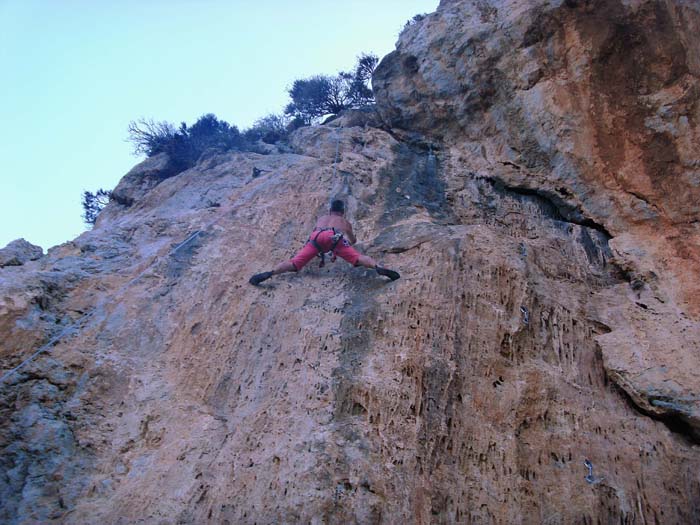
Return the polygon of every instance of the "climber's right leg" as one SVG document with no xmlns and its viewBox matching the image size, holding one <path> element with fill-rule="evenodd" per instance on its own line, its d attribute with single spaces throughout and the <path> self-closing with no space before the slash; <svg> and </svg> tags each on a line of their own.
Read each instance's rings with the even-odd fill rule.
<svg viewBox="0 0 700 525">
<path fill-rule="evenodd" d="M 253 275 L 249 280 L 249 283 L 257 286 L 257 285 L 275 275 L 288 272 L 296 272 L 297 270 L 294 265 L 291 261 L 285 261 L 277 266 L 271 271 L 264 272 Z"/>
<path fill-rule="evenodd" d="M 249 283 L 255 285 L 257 285 L 275 275 L 290 272 L 296 272 L 300 270 L 311 260 L 318 254 L 315 248 L 311 243 L 307 243 L 292 259 L 281 263 L 271 271 L 256 274 L 250 278 Z"/>
<path fill-rule="evenodd" d="M 272 274 L 275 275 L 282 274 L 280 273 L 294 272 L 298 271 L 294 264 L 290 261 L 286 261 L 280 264 L 272 270 Z"/>
</svg>

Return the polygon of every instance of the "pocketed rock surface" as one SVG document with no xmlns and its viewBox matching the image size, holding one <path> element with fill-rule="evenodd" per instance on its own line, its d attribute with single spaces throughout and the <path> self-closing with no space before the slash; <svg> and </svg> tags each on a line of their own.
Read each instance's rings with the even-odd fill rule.
<svg viewBox="0 0 700 525">
<path fill-rule="evenodd" d="M 10 523 L 315 523 L 694 523 L 700 520 L 700 430 L 698 384 L 697 220 L 692 144 L 697 136 L 697 7 L 689 2 L 442 2 L 438 11 L 409 26 L 374 76 L 382 129 L 355 114 L 293 133 L 290 153 L 209 155 L 190 170 L 159 182 L 166 158 L 151 159 L 133 169 L 118 186 L 120 198 L 103 210 L 94 229 L 24 265 L 0 268 L 0 361 L 7 372 L 43 347 L 44 351 L 0 384 L 0 521 Z M 340 260 L 321 269 L 314 260 L 300 274 L 284 274 L 253 288 L 247 278 L 293 255 L 334 196 L 344 198 L 362 250 L 403 275 L 396 283 Z M 679 153 L 659 164 L 644 157 L 662 140 Z M 633 38 L 625 54 L 615 39 L 622 26 Z M 621 70 L 646 93 L 628 93 Z M 593 72 L 604 59 L 618 64 L 611 73 Z M 628 117 L 648 100 L 650 115 Z M 663 98 L 683 91 L 682 103 Z M 519 84 L 512 79 L 538 68 Z M 613 86 L 628 98 L 611 97 Z"/>
</svg>

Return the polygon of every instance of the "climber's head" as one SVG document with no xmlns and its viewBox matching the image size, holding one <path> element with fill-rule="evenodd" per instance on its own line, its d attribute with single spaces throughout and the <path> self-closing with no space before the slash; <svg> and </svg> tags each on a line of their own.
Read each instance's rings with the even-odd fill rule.
<svg viewBox="0 0 700 525">
<path fill-rule="evenodd" d="M 344 214 L 345 208 L 344 202 L 341 200 L 333 200 L 331 204 L 330 211 L 342 214 Z"/>
</svg>

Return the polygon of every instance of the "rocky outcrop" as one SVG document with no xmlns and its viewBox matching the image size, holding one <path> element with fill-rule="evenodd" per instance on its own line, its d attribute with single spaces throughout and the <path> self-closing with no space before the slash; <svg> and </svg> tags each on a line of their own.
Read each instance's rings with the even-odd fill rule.
<svg viewBox="0 0 700 525">
<path fill-rule="evenodd" d="M 674 203 L 662 192 L 644 197 L 660 209 L 635 221 L 630 213 L 632 182 L 614 182 L 604 163 L 617 150 L 581 149 L 594 123 L 621 126 L 630 145 L 647 135 L 646 118 L 631 124 L 607 105 L 601 121 L 575 112 L 596 92 L 588 61 L 624 20 L 642 44 L 653 35 L 646 1 L 624 3 L 443 2 L 437 12 L 412 24 L 378 70 L 375 85 L 385 129 L 373 128 L 374 118 L 355 114 L 293 133 L 290 153 L 211 155 L 179 175 L 147 183 L 129 175 L 118 186 L 133 202 L 111 202 L 100 215 L 95 228 L 32 263 L 0 270 L 3 375 L 0 379 L 0 522 L 18 523 L 694 523 L 700 515 L 696 361 L 699 323 L 688 283 L 696 260 L 691 229 L 687 252 L 675 251 L 667 236 L 677 217 L 694 216 L 681 200 L 666 214 L 659 212 Z M 247 284 L 248 277 L 285 259 L 304 243 L 315 219 L 333 197 L 346 198 L 361 250 L 400 270 L 403 278 L 391 283 L 369 271 L 339 262 L 276 277 L 257 289 Z M 658 5 L 677 18 L 656 49 L 627 53 L 640 84 L 667 53 L 694 45 L 694 5 L 678 2 Z M 547 64 L 541 73 L 526 73 L 524 55 Z M 569 31 L 582 27 L 602 32 L 590 41 Z M 453 94 L 453 76 L 471 89 Z M 512 88 L 516 75 L 530 78 Z M 640 173 L 649 167 L 637 156 Z"/>
<path fill-rule="evenodd" d="M 20 266 L 29 261 L 37 260 L 43 256 L 43 249 L 39 246 L 34 245 L 23 239 L 18 239 L 11 242 L 4 248 L 0 250 L 0 268 L 7 266 Z"/>
<path fill-rule="evenodd" d="M 147 158 L 129 171 L 122 179 L 117 186 L 112 192 L 111 197 L 114 201 L 123 206 L 129 206 L 135 202 L 142 199 L 150 190 L 163 180 L 173 174 L 169 170 L 170 159 L 166 153 L 160 153 L 152 157 Z"/>
</svg>

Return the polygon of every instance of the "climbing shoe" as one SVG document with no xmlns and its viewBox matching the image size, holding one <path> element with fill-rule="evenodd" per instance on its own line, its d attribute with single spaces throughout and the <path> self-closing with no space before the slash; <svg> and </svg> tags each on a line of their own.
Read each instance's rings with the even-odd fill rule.
<svg viewBox="0 0 700 525">
<path fill-rule="evenodd" d="M 398 272 L 385 268 L 377 266 L 375 268 L 378 274 L 389 277 L 392 281 L 394 281 L 400 278 L 400 274 Z"/>
<path fill-rule="evenodd" d="M 272 277 L 273 273 L 273 272 L 269 271 L 267 272 L 259 273 L 254 275 L 249 279 L 249 283 L 256 286 L 262 282 Z"/>
</svg>

